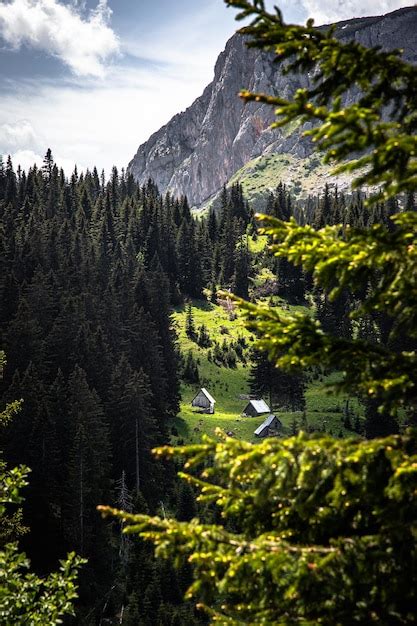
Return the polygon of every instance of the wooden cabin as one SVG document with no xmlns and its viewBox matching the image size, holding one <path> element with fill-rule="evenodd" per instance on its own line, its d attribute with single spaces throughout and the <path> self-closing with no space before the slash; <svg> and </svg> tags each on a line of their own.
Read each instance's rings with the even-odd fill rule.
<svg viewBox="0 0 417 626">
<path fill-rule="evenodd" d="M 276 434 L 282 428 L 282 424 L 280 420 L 274 414 L 270 414 L 260 426 L 254 431 L 254 435 L 261 438 L 271 436 L 269 435 Z"/>
<path fill-rule="evenodd" d="M 271 412 L 270 408 L 262 398 L 258 400 L 250 400 L 243 411 L 243 415 L 251 417 L 256 417 Z"/>
<path fill-rule="evenodd" d="M 201 408 L 202 412 L 213 414 L 214 412 L 214 406 L 216 401 L 211 395 L 205 388 L 201 388 L 200 390 L 193 399 L 191 403 L 193 407 Z"/>
</svg>

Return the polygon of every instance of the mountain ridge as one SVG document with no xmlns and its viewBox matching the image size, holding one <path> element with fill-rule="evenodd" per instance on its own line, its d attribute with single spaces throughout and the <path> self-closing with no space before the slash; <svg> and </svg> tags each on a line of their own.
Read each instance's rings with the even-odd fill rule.
<svg viewBox="0 0 417 626">
<path fill-rule="evenodd" d="M 178 196 L 187 195 L 191 206 L 198 207 L 207 202 L 249 162 L 268 155 L 289 156 L 293 166 L 286 173 L 289 179 L 305 170 L 305 160 L 311 156 L 313 148 L 309 139 L 302 136 L 300 126 L 289 132 L 287 128 L 273 130 L 269 128 L 274 119 L 273 108 L 257 103 L 244 104 L 237 94 L 242 88 L 289 97 L 295 90 L 308 84 L 308 75 L 283 75 L 280 64 L 271 62 L 272 55 L 245 45 L 245 38 L 237 33 L 229 39 L 216 61 L 213 80 L 196 100 L 184 111 L 176 115 L 139 147 L 128 168 L 138 182 L 144 185 L 150 177 L 162 192 L 168 191 Z M 384 15 L 346 20 L 336 24 L 335 36 L 343 40 L 353 39 L 369 47 L 380 45 L 385 49 L 403 48 L 403 58 L 413 63 L 417 62 L 417 7 L 407 7 Z"/>
</svg>

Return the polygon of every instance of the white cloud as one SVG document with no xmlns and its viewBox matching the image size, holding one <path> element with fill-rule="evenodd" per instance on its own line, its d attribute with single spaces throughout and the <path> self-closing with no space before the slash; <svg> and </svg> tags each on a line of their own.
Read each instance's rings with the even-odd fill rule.
<svg viewBox="0 0 417 626">
<path fill-rule="evenodd" d="M 0 155 L 2 155 L 4 160 L 10 155 L 15 168 L 19 165 L 25 170 L 34 165 L 41 166 L 49 144 L 45 138 L 36 133 L 30 122 L 26 120 L 21 120 L 14 123 L 6 123 L 0 124 Z M 53 155 L 57 164 L 64 169 L 67 175 L 72 174 L 77 159 L 66 154 L 64 145 L 64 155 L 61 151 Z M 78 159 L 78 166 L 79 170 L 87 169 L 82 160 Z"/>
<path fill-rule="evenodd" d="M 32 150 L 19 150 L 11 154 L 12 161 L 15 171 L 20 164 L 21 168 L 26 171 L 35 164 L 39 167 L 41 167 L 43 163 L 44 157 Z M 69 177 L 74 170 L 75 164 L 74 160 L 59 155 L 53 154 L 54 160 L 60 168 L 64 170 L 65 174 Z M 85 170 L 85 167 L 82 163 L 77 166 L 78 171 Z M 3 160 L 5 160 L 6 154 L 3 155 Z"/>
<path fill-rule="evenodd" d="M 320 0 L 303 0 L 304 7 L 309 16 L 314 18 L 316 25 L 325 24 L 352 18 L 359 17 L 377 15 L 381 15 L 412 4 L 411 0 Z"/>
<path fill-rule="evenodd" d="M 43 156 L 50 147 L 56 163 L 70 174 L 75 162 L 79 170 L 89 167 L 104 168 L 108 174 L 112 166 L 125 167 L 134 155 L 139 145 L 177 113 L 190 105 L 194 98 L 200 94 L 207 81 L 203 81 L 198 68 L 188 72 L 185 81 L 183 68 L 172 67 L 152 68 L 115 67 L 111 69 L 105 80 L 90 81 L 80 89 L 76 81 L 39 82 L 34 80 L 22 82 L 0 96 L 0 127 L 18 127 L 16 120 L 29 118 L 34 131 L 35 140 L 25 146 L 23 139 L 20 144 L 14 146 L 0 142 L 0 153 L 11 153 L 15 165 L 20 158 L 26 164 L 35 158 L 29 152 Z"/>
<path fill-rule="evenodd" d="M 36 144 L 36 134 L 30 122 L 26 120 L 22 120 L 14 123 L 5 123 L 0 125 L 0 152 L 6 153 L 15 151 L 16 149 L 27 148 Z"/>
<path fill-rule="evenodd" d="M 41 166 L 43 159 L 41 156 L 32 150 L 25 149 L 27 150 L 18 150 L 17 152 L 10 154 L 10 151 L 7 155 L 11 156 L 15 171 L 19 165 L 20 165 L 23 170 L 27 170 L 35 164 L 38 166 Z M 7 153 L 3 153 L 3 160 L 5 160 L 6 154 Z"/>
<path fill-rule="evenodd" d="M 46 52 L 60 59 L 78 76 L 103 76 L 107 59 L 119 51 L 119 40 L 108 24 L 111 13 L 106 0 L 99 0 L 98 6 L 85 17 L 75 5 L 63 5 L 57 0 L 13 0 L 5 4 L 0 4 L 0 36 L 8 45 L 17 50 L 24 45 Z"/>
</svg>

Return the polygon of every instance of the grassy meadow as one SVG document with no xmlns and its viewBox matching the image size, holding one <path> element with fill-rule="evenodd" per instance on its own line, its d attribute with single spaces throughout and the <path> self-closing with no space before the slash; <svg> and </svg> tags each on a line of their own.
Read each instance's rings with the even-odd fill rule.
<svg viewBox="0 0 417 626">
<path fill-rule="evenodd" d="M 173 443 L 183 442 L 188 443 L 200 441 L 202 433 L 213 435 L 217 427 L 237 438 L 255 442 L 254 430 L 264 421 L 262 417 L 242 417 L 241 413 L 247 403 L 246 397 L 249 393 L 249 382 L 250 362 L 244 363 L 238 361 L 236 368 L 220 367 L 208 359 L 210 349 L 201 347 L 187 337 L 185 330 L 186 314 L 186 307 L 178 307 L 172 315 L 173 324 L 177 332 L 180 349 L 185 357 L 190 350 L 197 361 L 201 383 L 196 385 L 183 384 L 181 388 L 181 405 L 179 414 L 171 423 Z M 274 411 L 283 424 L 283 435 L 290 435 L 295 429 L 308 427 L 321 432 L 325 431 L 337 436 L 353 435 L 352 431 L 346 430 L 342 423 L 345 398 L 326 394 L 326 384 L 332 379 L 328 377 L 322 380 L 315 380 L 309 384 L 306 393 L 306 422 L 302 422 L 302 412 L 295 413 L 280 411 Z M 212 341 L 218 341 L 221 345 L 225 339 L 228 344 L 243 336 L 247 346 L 244 353 L 249 360 L 250 349 L 254 343 L 254 338 L 245 328 L 238 312 L 234 312 L 236 319 L 230 319 L 229 314 L 223 307 L 206 301 L 193 301 L 192 311 L 195 329 L 204 324 Z M 216 400 L 214 415 L 200 413 L 191 407 L 191 401 L 201 386 L 206 388 Z M 360 413 L 359 403 L 351 399 L 348 403 L 352 412 Z"/>
<path fill-rule="evenodd" d="M 231 177 L 230 184 L 241 182 L 245 196 L 257 210 L 263 210 L 266 196 L 276 189 L 277 182 L 282 181 L 297 198 L 304 198 L 315 194 L 323 189 L 325 182 L 332 184 L 337 184 L 340 190 L 344 190 L 350 187 L 350 177 L 345 174 L 340 174 L 336 177 L 330 175 L 329 167 L 321 162 L 320 158 L 316 155 L 300 158 L 290 154 L 266 154 L 255 158 L 247 163 Z"/>
</svg>

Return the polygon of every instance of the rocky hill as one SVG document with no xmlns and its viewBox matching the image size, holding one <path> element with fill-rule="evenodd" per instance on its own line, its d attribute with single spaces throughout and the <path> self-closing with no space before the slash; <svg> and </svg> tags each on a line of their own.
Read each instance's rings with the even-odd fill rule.
<svg viewBox="0 0 417 626">
<path fill-rule="evenodd" d="M 273 108 L 255 103 L 244 105 L 237 95 L 241 88 L 288 96 L 298 88 L 307 85 L 308 75 L 283 75 L 279 64 L 271 64 L 271 57 L 261 51 L 247 48 L 243 37 L 236 34 L 228 42 L 216 63 L 213 81 L 190 107 L 178 114 L 140 146 L 128 169 L 140 183 L 152 178 L 162 192 L 168 190 L 177 195 L 186 194 L 192 206 L 201 206 L 216 194 L 221 187 L 232 179 L 243 179 L 249 196 L 256 196 L 260 189 L 276 184 L 278 178 L 307 191 L 315 187 L 318 175 L 323 176 L 326 172 L 317 156 L 311 158 L 312 150 L 309 140 L 303 137 L 298 127 L 270 131 L 269 127 L 273 119 Z M 404 58 L 411 62 L 417 63 L 417 7 L 408 7 L 383 16 L 348 20 L 337 24 L 336 36 L 342 39 L 354 39 L 369 47 L 379 45 L 386 49 L 400 48 L 404 49 Z M 347 182 L 342 179 L 341 186 Z"/>
</svg>

